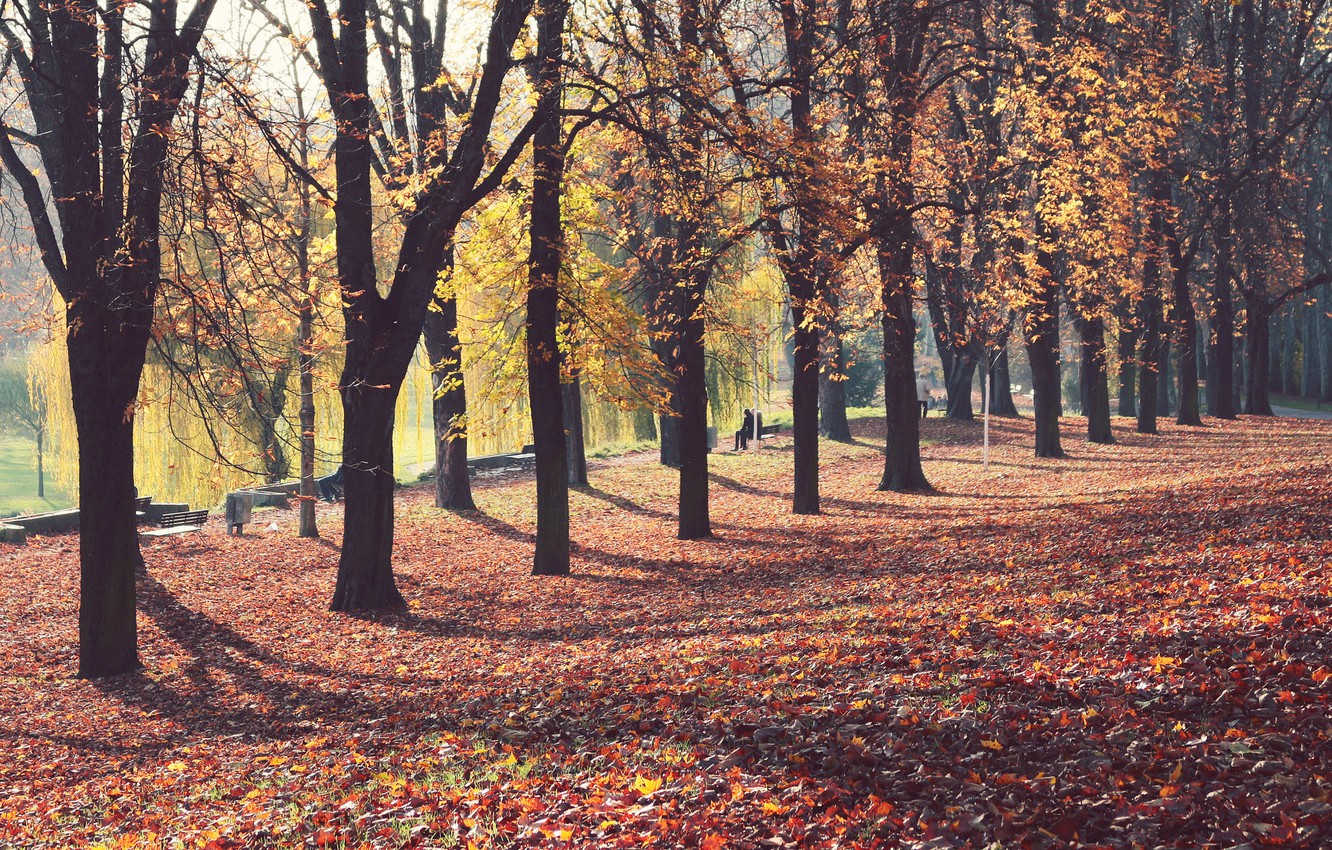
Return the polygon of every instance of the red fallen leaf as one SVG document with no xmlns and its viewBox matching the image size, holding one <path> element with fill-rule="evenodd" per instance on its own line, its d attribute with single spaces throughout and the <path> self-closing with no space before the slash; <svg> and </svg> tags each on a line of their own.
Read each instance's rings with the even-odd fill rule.
<svg viewBox="0 0 1332 850">
<path fill-rule="evenodd" d="M 1329 823 L 1319 722 L 1329 711 L 1332 608 L 1327 564 L 1326 517 L 1332 474 L 1325 452 L 1264 422 L 1225 423 L 1191 438 L 1168 428 L 1150 448 L 1126 432 L 1113 464 L 1077 450 L 1057 477 L 1014 442 L 1008 479 L 983 478 L 949 457 L 968 450 L 966 425 L 930 421 L 952 443 L 927 446 L 931 476 L 949 492 L 947 511 L 935 498 L 865 493 L 883 460 L 865 447 L 833 447 L 824 495 L 839 505 L 820 518 L 792 517 L 782 494 L 789 461 L 761 453 L 718 475 L 774 496 L 714 485 L 716 540 L 682 543 L 669 535 L 671 479 L 652 462 L 621 458 L 593 471 L 595 487 L 644 509 L 632 510 L 575 490 L 575 576 L 553 582 L 527 576 L 530 480 L 478 484 L 482 515 L 436 513 L 427 490 L 402 490 L 394 562 L 413 612 L 354 619 L 324 611 L 337 553 L 319 542 L 203 534 L 199 546 L 145 549 L 149 569 L 140 580 L 142 677 L 96 685 L 68 680 L 78 558 L 65 537 L 0 554 L 0 652 L 7 674 L 0 710 L 24 736 L 0 736 L 6 781 L 25 792 L 0 800 L 0 846 L 83 846 L 115 805 L 117 835 L 200 835 L 226 816 L 236 837 L 337 833 L 344 842 L 536 846 L 542 827 L 572 831 L 569 847 L 698 846 L 710 839 L 765 846 L 906 846 L 936 835 L 941 846 L 1009 846 L 1029 836 L 1119 847 L 1125 817 L 1146 843 L 1228 846 L 1255 839 L 1254 818 L 1274 821 L 1263 839 L 1294 846 Z M 1265 463 L 1234 471 L 1223 443 L 1262 443 Z M 336 547 L 341 513 L 320 505 L 322 530 Z M 637 776 L 662 780 L 647 807 L 631 787 Z M 1012 440 L 1029 438 L 1029 423 L 1010 424 Z M 1178 659 L 1156 676 L 1152 659 Z M 230 581 L 242 570 L 254 587 Z"/>
</svg>

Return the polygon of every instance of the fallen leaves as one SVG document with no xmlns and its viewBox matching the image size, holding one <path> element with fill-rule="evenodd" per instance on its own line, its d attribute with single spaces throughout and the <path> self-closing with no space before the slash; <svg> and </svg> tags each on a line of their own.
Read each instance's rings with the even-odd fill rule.
<svg viewBox="0 0 1332 850">
<path fill-rule="evenodd" d="M 867 446 L 825 446 L 825 516 L 791 517 L 783 442 L 755 454 L 713 456 L 715 540 L 674 540 L 670 474 L 641 455 L 593 469 L 594 487 L 574 493 L 575 576 L 553 580 L 528 577 L 533 515 L 527 478 L 500 479 L 477 489 L 484 513 L 442 515 L 419 490 L 401 496 L 396 562 L 409 613 L 354 619 L 325 612 L 337 554 L 327 542 L 215 535 L 149 547 L 140 588 L 144 674 L 96 683 L 71 680 L 77 558 L 61 537 L 0 554 L 0 717 L 0 845 L 22 847 L 636 847 L 737 848 L 802 847 L 1325 846 L 1332 823 L 1332 588 L 1328 576 L 1332 481 L 1326 424 L 1247 421 L 1144 438 L 1121 431 L 1121 446 L 1081 448 L 1064 464 L 1031 462 L 1027 422 L 1002 425 L 994 455 L 1005 477 L 985 477 L 969 455 L 974 428 L 927 420 L 927 465 L 940 494 L 908 497 L 873 492 L 882 456 Z M 337 514 L 320 519 L 336 535 Z"/>
</svg>

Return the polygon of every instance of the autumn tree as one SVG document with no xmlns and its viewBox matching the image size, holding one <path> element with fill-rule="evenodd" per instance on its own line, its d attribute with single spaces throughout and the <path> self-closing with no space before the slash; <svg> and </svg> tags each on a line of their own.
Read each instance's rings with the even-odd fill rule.
<svg viewBox="0 0 1332 850">
<path fill-rule="evenodd" d="M 295 470 L 300 480 L 299 536 L 316 538 L 315 366 L 320 356 L 328 356 L 333 329 L 326 327 L 323 280 L 326 262 L 316 244 L 330 192 L 322 183 L 313 112 L 298 65 L 291 62 L 291 78 L 264 79 L 252 57 L 226 62 L 216 57 L 209 67 L 210 91 L 173 166 L 167 173 L 170 200 L 162 237 L 173 284 L 162 289 L 162 318 L 154 329 L 153 359 L 168 366 L 172 386 L 165 389 L 174 405 L 192 407 L 219 460 L 274 483 L 285 479 Z M 255 441 L 255 458 L 233 458 L 223 450 L 225 428 Z M 290 97 L 270 93 L 282 83 L 294 83 Z M 298 407 L 294 417 L 287 408 L 294 380 Z"/>
<path fill-rule="evenodd" d="M 505 82 L 517 61 L 513 50 L 531 8 L 531 0 L 498 0 L 491 12 L 474 78 L 465 88 L 452 72 L 443 49 L 449 21 L 442 14 L 433 20 L 422 0 L 394 4 L 386 11 L 363 0 L 343 0 L 334 16 L 322 0 L 309 3 L 313 55 L 307 57 L 325 86 L 336 127 L 333 165 L 337 190 L 334 211 L 339 289 L 342 293 L 346 343 L 341 387 L 344 419 L 345 532 L 332 608 L 341 611 L 375 610 L 403 605 L 392 571 L 394 465 L 392 438 L 396 398 L 419 341 L 459 221 L 477 202 L 496 187 L 529 140 L 530 123 L 493 153 L 491 130 L 505 98 Z M 381 284 L 376 259 L 374 185 L 376 172 L 387 174 L 403 222 L 388 280 Z M 384 104 L 371 97 L 371 56 L 377 57 L 389 90 Z M 368 37 L 374 33 L 376 50 L 372 53 Z"/>
<path fill-rule="evenodd" d="M 530 250 L 526 326 L 528 386 L 536 459 L 537 497 L 537 531 L 533 573 L 540 575 L 561 575 L 569 573 L 569 446 L 566 439 L 565 396 L 561 383 L 561 358 L 559 341 L 561 276 L 564 253 L 564 224 L 562 216 L 561 189 L 565 168 L 562 100 L 564 93 L 562 60 L 565 22 L 568 15 L 568 0 L 541 0 L 536 9 L 537 47 L 533 77 L 537 100 L 534 117 L 532 193 L 529 218 Z"/>
<path fill-rule="evenodd" d="M 617 54 L 617 60 L 596 82 L 606 89 L 605 101 L 618 107 L 603 116 L 623 129 L 641 153 L 625 158 L 637 196 L 632 205 L 644 229 L 626 243 L 643 271 L 643 305 L 654 347 L 669 378 L 661 426 L 663 461 L 678 461 L 680 474 L 678 534 L 683 540 L 711 536 L 708 496 L 707 431 L 708 396 L 705 336 L 708 320 L 707 292 L 720 265 L 756 228 L 755 218 L 732 208 L 737 174 L 714 115 L 718 90 L 717 57 L 707 39 L 717 23 L 696 0 L 685 0 L 672 6 L 651 0 L 640 0 L 628 8 L 616 6 L 598 38 Z M 678 446 L 678 455 L 667 451 L 673 442 Z"/>
<path fill-rule="evenodd" d="M 80 559 L 79 676 L 90 678 L 125 673 L 138 667 L 134 574 L 141 561 L 134 511 L 133 415 L 161 276 L 159 229 L 162 197 L 162 173 L 172 129 L 190 81 L 190 69 L 215 1 L 203 0 L 186 13 L 171 1 L 102 8 L 90 0 L 61 0 L 55 4 L 7 2 L 0 12 L 0 36 L 5 40 L 5 69 L 19 78 L 26 115 L 6 115 L 0 123 L 0 163 L 21 188 L 44 265 L 66 306 L 70 376 L 79 445 Z"/>
</svg>

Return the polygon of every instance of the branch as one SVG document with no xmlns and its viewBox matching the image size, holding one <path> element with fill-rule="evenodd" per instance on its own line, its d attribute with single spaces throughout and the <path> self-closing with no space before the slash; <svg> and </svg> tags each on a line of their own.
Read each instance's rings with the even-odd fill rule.
<svg viewBox="0 0 1332 850">
<path fill-rule="evenodd" d="M 14 178 L 21 188 L 33 227 L 42 260 L 62 297 L 68 301 L 73 299 L 74 295 L 55 231 L 50 219 L 45 198 L 37 178 L 22 161 L 10 138 L 11 129 L 0 121 L 0 162 Z"/>
</svg>

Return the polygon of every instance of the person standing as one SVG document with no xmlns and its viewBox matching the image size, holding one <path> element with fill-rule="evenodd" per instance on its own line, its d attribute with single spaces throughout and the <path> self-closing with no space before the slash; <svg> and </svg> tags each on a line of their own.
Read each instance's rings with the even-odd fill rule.
<svg viewBox="0 0 1332 850">
<path fill-rule="evenodd" d="M 930 393 L 929 384 L 926 377 L 926 373 L 922 371 L 919 375 L 916 383 L 917 397 L 920 406 L 922 419 L 926 418 L 927 413 L 930 400 Z"/>
</svg>

